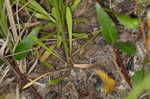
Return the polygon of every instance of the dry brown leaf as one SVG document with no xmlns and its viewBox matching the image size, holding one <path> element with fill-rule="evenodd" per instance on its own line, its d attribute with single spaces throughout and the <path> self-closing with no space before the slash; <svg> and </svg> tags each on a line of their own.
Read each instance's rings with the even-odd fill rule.
<svg viewBox="0 0 150 99">
<path fill-rule="evenodd" d="M 100 70 L 93 69 L 94 72 L 98 75 L 99 75 L 102 80 L 104 84 L 104 90 L 106 94 L 109 93 L 115 89 L 115 84 L 116 84 L 115 80 L 114 80 L 111 78 L 105 73 Z"/>
</svg>

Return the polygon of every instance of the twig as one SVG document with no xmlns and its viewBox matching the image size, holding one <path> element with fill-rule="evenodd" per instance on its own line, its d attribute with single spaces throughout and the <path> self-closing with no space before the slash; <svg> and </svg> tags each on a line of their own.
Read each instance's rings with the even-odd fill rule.
<svg viewBox="0 0 150 99">
<path fill-rule="evenodd" d="M 19 69 L 16 65 L 15 61 L 12 60 L 12 58 L 7 58 L 5 61 L 10 65 L 18 77 L 19 78 L 20 78 L 23 83 L 25 83 L 29 82 L 25 75 L 22 74 Z M 37 91 L 34 86 L 30 86 L 30 89 L 36 99 L 44 99 L 42 97 Z"/>
<path fill-rule="evenodd" d="M 121 73 L 122 73 L 125 80 L 128 84 L 131 89 L 132 87 L 130 80 L 130 76 L 129 78 L 128 73 L 123 63 L 123 60 L 120 54 L 119 49 L 114 49 L 114 51 L 116 55 L 116 62 L 118 66 L 120 69 Z"/>
<path fill-rule="evenodd" d="M 117 62 L 115 61 L 117 60 L 113 60 L 111 57 L 110 59 L 113 63 L 115 67 L 118 71 L 118 72 L 121 77 L 123 81 L 124 79 L 124 81 L 128 86 L 129 89 L 131 89 L 130 85 L 128 83 L 124 77 L 124 76 L 120 70 L 120 69 Z"/>
</svg>

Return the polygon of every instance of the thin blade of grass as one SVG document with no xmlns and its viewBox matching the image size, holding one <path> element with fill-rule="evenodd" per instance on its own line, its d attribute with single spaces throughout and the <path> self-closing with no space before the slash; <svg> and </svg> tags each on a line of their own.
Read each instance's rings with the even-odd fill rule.
<svg viewBox="0 0 150 99">
<path fill-rule="evenodd" d="M 56 52 L 54 52 L 53 48 L 49 47 L 48 47 L 40 40 L 35 36 L 31 36 L 31 39 L 34 41 L 48 52 L 50 53 L 48 54 L 51 54 L 58 58 L 59 59 L 63 62 L 65 63 L 65 61 L 61 58 L 60 54 L 59 56 Z"/>
<path fill-rule="evenodd" d="M 5 4 L 7 11 L 7 13 L 9 21 L 12 31 L 12 33 L 14 41 L 17 41 L 18 35 L 17 36 L 17 31 L 14 19 L 11 7 L 10 1 L 9 0 L 5 0 Z"/>
<path fill-rule="evenodd" d="M 37 1 L 33 0 L 31 0 L 31 1 L 27 6 L 28 10 L 32 12 L 37 11 L 35 12 L 39 15 L 40 13 L 42 17 L 43 16 L 45 18 L 50 20 L 55 23 L 56 22 L 54 18 L 50 15 L 49 14 Z M 23 6 L 28 2 L 26 0 L 20 0 L 20 4 L 18 5 Z M 37 16 L 36 13 L 35 15 Z"/>
<path fill-rule="evenodd" d="M 73 52 L 72 56 L 75 56 L 76 55 L 83 49 L 93 40 L 97 37 L 100 32 L 100 29 L 98 32 L 97 30 L 94 34 L 93 32 L 94 35 L 86 42 L 78 49 L 74 52 Z"/>
<path fill-rule="evenodd" d="M 69 7 L 67 7 L 66 10 L 66 18 L 68 29 L 69 41 L 70 51 L 70 55 L 71 57 L 72 49 L 72 16 L 71 11 Z"/>
</svg>

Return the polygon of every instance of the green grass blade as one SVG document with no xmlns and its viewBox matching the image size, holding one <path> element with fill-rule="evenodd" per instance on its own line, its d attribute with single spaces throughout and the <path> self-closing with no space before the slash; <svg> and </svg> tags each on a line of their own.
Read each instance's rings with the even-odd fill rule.
<svg viewBox="0 0 150 99">
<path fill-rule="evenodd" d="M 59 56 L 61 55 L 59 55 L 55 52 L 54 51 L 51 47 L 47 47 L 44 43 L 35 36 L 33 36 L 32 34 L 31 39 L 34 41 L 48 52 L 50 53 L 48 54 L 51 54 L 58 58 L 59 59 L 63 62 L 66 62 Z"/>
<path fill-rule="evenodd" d="M 72 33 L 73 37 L 80 38 L 81 39 L 88 38 L 88 34 L 84 33 L 73 33 L 73 35 Z"/>
<path fill-rule="evenodd" d="M 6 38 L 8 33 L 8 29 L 9 31 L 7 21 L 8 21 L 7 18 L 6 11 L 3 0 L 1 0 L 0 3 L 0 12 L 1 10 L 0 15 L 0 35 L 1 37 Z"/>
<path fill-rule="evenodd" d="M 52 86 L 56 85 L 62 81 L 63 79 L 64 81 L 64 77 L 61 77 L 51 80 L 48 81 L 48 85 Z"/>
<path fill-rule="evenodd" d="M 69 7 L 67 7 L 66 10 L 66 18 L 68 30 L 69 40 L 70 51 L 70 55 L 71 57 L 72 47 L 72 15 L 71 11 Z"/>
<path fill-rule="evenodd" d="M 83 45 L 79 48 L 74 52 L 73 52 L 72 56 L 75 56 L 76 55 L 82 50 L 93 40 L 98 36 L 101 31 L 99 30 L 100 31 L 95 31 L 97 32 L 93 33 L 94 35 L 90 38 L 88 39 L 90 40 L 86 40 L 88 41 L 83 44 L 81 44 Z"/>
<path fill-rule="evenodd" d="M 38 1 L 32 0 L 31 3 L 27 7 L 32 12 L 36 11 L 37 14 L 35 14 L 37 16 L 37 14 L 39 15 L 40 13 L 42 16 L 48 17 L 46 19 L 49 18 L 49 20 L 51 20 L 52 22 L 55 22 L 55 19 L 51 15 L 49 15 L 49 13 L 37 2 Z M 26 0 L 20 0 L 20 4 L 18 5 L 22 6 L 28 2 Z M 37 17 L 38 18 L 38 17 Z"/>
</svg>

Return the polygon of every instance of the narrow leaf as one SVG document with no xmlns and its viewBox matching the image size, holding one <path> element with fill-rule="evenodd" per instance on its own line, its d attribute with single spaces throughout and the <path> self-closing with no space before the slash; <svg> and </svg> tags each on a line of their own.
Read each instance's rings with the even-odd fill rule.
<svg viewBox="0 0 150 99">
<path fill-rule="evenodd" d="M 39 39 L 35 36 L 34 37 L 32 34 L 31 39 L 34 41 L 39 45 L 45 49 L 48 53 L 53 55 L 62 61 L 65 62 L 60 56 L 60 55 L 57 54 L 53 49 L 54 48 L 48 47 Z"/>
<path fill-rule="evenodd" d="M 36 0 L 32 0 L 31 3 L 29 3 L 27 7 L 29 11 L 31 11 L 31 12 L 35 12 L 35 11 L 38 12 L 40 14 L 40 18 L 42 16 L 43 17 L 43 16 L 46 16 L 44 18 L 46 18 L 46 19 L 49 18 L 49 20 L 50 20 L 55 23 L 55 21 L 52 16 L 49 15 L 49 13 Z M 19 6 L 22 6 L 27 3 L 27 0 L 20 0 L 19 4 L 20 3 Z M 35 14 L 37 16 L 38 19 L 39 15 Z M 47 18 L 46 17 L 47 17 Z"/>
<path fill-rule="evenodd" d="M 88 34 L 84 33 L 73 33 L 72 35 L 74 36 L 72 37 L 81 38 L 79 39 L 88 38 Z"/>
<path fill-rule="evenodd" d="M 97 20 L 99 25 L 100 25 L 102 32 L 102 34 L 105 39 L 108 43 L 113 43 L 117 41 L 118 33 L 116 25 L 115 25 L 110 17 L 98 3 L 96 3 L 96 5 L 94 6 L 96 6 Z"/>
<path fill-rule="evenodd" d="M 70 49 L 70 53 L 71 55 L 72 47 L 72 16 L 71 11 L 69 7 L 67 7 L 66 10 L 66 18 L 68 29 L 69 41 Z"/>
<path fill-rule="evenodd" d="M 86 18 L 73 18 L 73 23 L 79 23 L 84 22 L 88 22 L 88 19 Z"/>
<path fill-rule="evenodd" d="M 119 42 L 117 43 L 116 43 L 115 47 L 121 50 L 121 51 L 129 54 L 132 55 L 136 54 L 136 49 L 134 45 L 128 42 Z"/>
<path fill-rule="evenodd" d="M 34 17 L 35 16 L 37 18 L 46 20 L 50 20 L 51 19 L 47 16 L 43 14 L 39 13 L 35 13 Z"/>
</svg>

